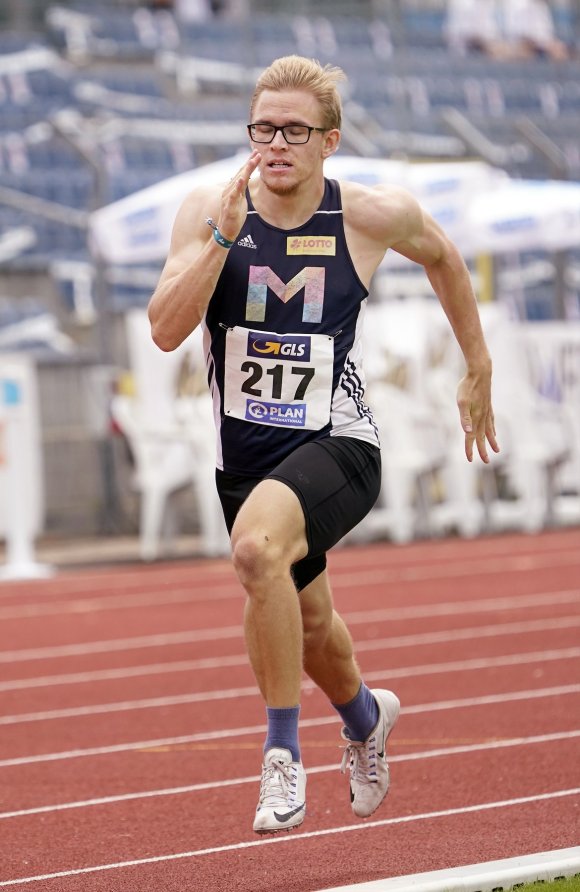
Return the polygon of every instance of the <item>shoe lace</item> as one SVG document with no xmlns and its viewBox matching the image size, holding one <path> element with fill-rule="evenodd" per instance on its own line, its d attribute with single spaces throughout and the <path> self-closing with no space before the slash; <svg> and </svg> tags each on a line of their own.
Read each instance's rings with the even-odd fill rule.
<svg viewBox="0 0 580 892">
<path fill-rule="evenodd" d="M 260 790 L 260 804 L 267 807 L 274 807 L 287 804 L 288 798 L 288 787 L 293 784 L 294 780 L 290 766 L 280 761 L 275 761 L 263 769 Z"/>
<path fill-rule="evenodd" d="M 366 784 L 377 783 L 376 766 L 377 757 L 376 744 L 376 738 L 373 738 L 365 743 L 360 743 L 356 742 L 348 743 L 344 750 L 341 767 L 342 774 L 346 772 L 349 767 L 352 780 L 360 784 Z"/>
</svg>

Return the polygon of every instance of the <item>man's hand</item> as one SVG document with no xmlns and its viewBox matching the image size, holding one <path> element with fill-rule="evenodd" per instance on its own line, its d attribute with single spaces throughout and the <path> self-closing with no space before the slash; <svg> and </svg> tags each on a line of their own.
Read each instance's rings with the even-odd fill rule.
<svg viewBox="0 0 580 892">
<path fill-rule="evenodd" d="M 248 159 L 224 188 L 221 199 L 221 209 L 218 224 L 219 232 L 228 240 L 235 241 L 244 223 L 247 213 L 247 205 L 245 194 L 251 175 L 257 167 L 262 157 L 258 151 L 254 150 Z"/>
<path fill-rule="evenodd" d="M 491 404 L 491 375 L 488 371 L 477 373 L 468 371 L 459 383 L 457 393 L 457 404 L 459 409 L 461 424 L 465 434 L 465 453 L 469 462 L 473 461 L 473 445 L 475 440 L 480 458 L 486 465 L 490 461 L 486 446 L 486 439 L 495 453 L 500 451 L 496 436 L 493 410 Z"/>
</svg>

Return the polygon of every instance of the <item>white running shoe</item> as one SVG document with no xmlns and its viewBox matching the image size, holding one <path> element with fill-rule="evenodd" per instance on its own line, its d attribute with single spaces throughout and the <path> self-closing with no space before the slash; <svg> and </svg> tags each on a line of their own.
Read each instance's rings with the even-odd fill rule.
<svg viewBox="0 0 580 892">
<path fill-rule="evenodd" d="M 280 748 L 272 748 L 265 754 L 262 772 L 259 801 L 253 826 L 254 831 L 262 834 L 286 831 L 298 826 L 303 822 L 305 814 L 305 796 L 306 776 L 302 763 L 292 761 L 292 756 L 289 750 Z"/>
<path fill-rule="evenodd" d="M 342 760 L 341 770 L 344 774 L 348 765 L 350 771 L 350 785 L 352 809 L 355 815 L 363 818 L 372 815 L 384 799 L 389 789 L 389 770 L 386 758 L 386 745 L 387 739 L 395 724 L 399 715 L 400 703 L 396 695 L 387 690 L 371 690 L 378 705 L 379 713 L 377 724 L 366 741 L 360 742 L 350 740 L 344 727 L 341 733 L 343 738 L 348 741 Z"/>
</svg>

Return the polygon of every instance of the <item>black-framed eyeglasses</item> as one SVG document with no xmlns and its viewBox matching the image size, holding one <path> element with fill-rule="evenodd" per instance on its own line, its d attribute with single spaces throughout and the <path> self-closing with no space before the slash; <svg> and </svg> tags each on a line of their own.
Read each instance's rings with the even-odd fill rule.
<svg viewBox="0 0 580 892">
<path fill-rule="evenodd" d="M 278 131 L 282 132 L 284 138 L 288 144 L 304 144 L 308 142 L 313 131 L 318 132 L 326 132 L 326 128 L 312 127 L 306 125 L 296 124 L 291 124 L 279 127 L 269 123 L 256 123 L 247 125 L 248 132 L 251 140 L 257 143 L 268 144 L 273 141 Z"/>
</svg>

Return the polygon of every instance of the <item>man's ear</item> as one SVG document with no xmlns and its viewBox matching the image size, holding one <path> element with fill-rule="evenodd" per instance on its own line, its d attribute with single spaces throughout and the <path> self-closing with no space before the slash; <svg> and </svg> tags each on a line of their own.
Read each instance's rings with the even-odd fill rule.
<svg viewBox="0 0 580 892">
<path fill-rule="evenodd" d="M 322 152 L 324 159 L 335 153 L 339 148 L 341 136 L 340 130 L 336 129 L 333 129 L 328 131 L 325 135 L 322 146 Z"/>
</svg>

